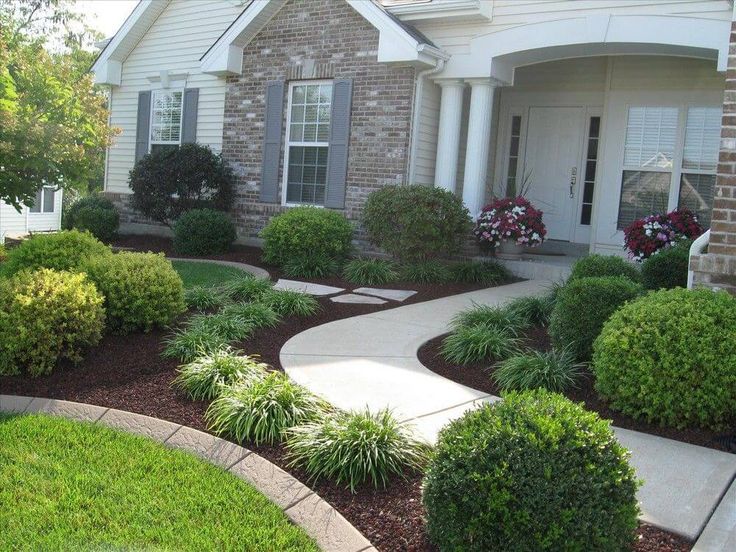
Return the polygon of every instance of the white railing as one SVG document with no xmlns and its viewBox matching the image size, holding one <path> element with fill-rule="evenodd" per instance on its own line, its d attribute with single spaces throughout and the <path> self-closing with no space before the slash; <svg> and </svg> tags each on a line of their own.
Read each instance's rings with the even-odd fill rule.
<svg viewBox="0 0 736 552">
<path fill-rule="evenodd" d="M 692 243 L 689 252 L 690 261 L 693 256 L 702 254 L 708 245 L 710 237 L 710 228 Z M 689 267 L 688 269 L 687 289 L 692 289 L 694 281 L 694 273 Z"/>
</svg>

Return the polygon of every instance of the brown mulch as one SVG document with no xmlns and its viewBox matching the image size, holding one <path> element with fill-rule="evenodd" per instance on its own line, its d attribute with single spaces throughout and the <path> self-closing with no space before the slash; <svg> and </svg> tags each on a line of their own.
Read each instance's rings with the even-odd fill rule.
<svg viewBox="0 0 736 552">
<path fill-rule="evenodd" d="M 90 350 L 79 366 L 62 365 L 50 375 L 34 379 L 23 377 L 0 377 L 0 393 L 36 396 L 70 400 L 125 410 L 172 421 L 205 431 L 204 414 L 207 403 L 191 401 L 170 387 L 176 373 L 177 361 L 160 357 L 167 331 L 157 330 L 150 333 L 124 336 L 107 335 L 97 347 Z M 365 486 L 355 494 L 325 481 L 311 482 L 302 470 L 288 467 L 283 446 L 256 446 L 244 444 L 307 483 L 338 510 L 381 551 L 430 551 L 436 549 L 428 542 L 424 528 L 419 475 L 410 476 L 407 481 L 395 480 L 387 489 L 378 490 Z M 332 303 L 326 298 L 321 298 L 322 311 L 315 316 L 304 319 L 292 318 L 273 329 L 260 330 L 237 347 L 250 354 L 259 354 L 263 360 L 281 370 L 278 354 L 281 347 L 290 337 L 310 328 L 330 321 L 395 307 L 395 302 L 384 305 L 357 305 Z M 635 552 L 675 552 L 691 550 L 691 545 L 675 536 L 648 526 L 641 526 Z M 432 286 L 410 285 L 420 292 L 402 304 L 428 300 L 479 288 L 466 285 Z M 170 240 L 147 237 L 123 237 L 116 245 L 170 253 Z M 239 246 L 234 251 L 214 258 L 260 265 L 260 249 Z M 340 279 L 333 279 L 328 285 L 346 287 Z M 274 274 L 273 267 L 266 267 Z"/>
<path fill-rule="evenodd" d="M 577 388 L 566 392 L 565 395 L 572 400 L 585 403 L 586 409 L 597 412 L 602 418 L 612 420 L 614 426 L 656 435 L 667 438 L 728 452 L 736 453 L 736 428 L 729 431 L 719 432 L 706 429 L 678 429 L 660 426 L 633 419 L 612 409 L 595 392 L 593 375 L 586 370 Z M 500 390 L 491 377 L 493 362 L 483 362 L 460 366 L 447 362 L 440 353 L 445 334 L 427 342 L 418 350 L 418 358 L 427 368 L 451 380 L 490 394 L 499 395 Z M 549 336 L 544 326 L 531 329 L 524 340 L 524 346 L 539 350 L 549 350 L 550 346 Z"/>
</svg>

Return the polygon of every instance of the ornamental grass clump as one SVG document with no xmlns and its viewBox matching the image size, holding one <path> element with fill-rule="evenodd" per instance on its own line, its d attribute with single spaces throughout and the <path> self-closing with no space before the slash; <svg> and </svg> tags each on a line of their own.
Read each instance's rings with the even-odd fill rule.
<svg viewBox="0 0 736 552">
<path fill-rule="evenodd" d="M 555 292 L 549 292 L 542 295 L 525 296 L 514 299 L 505 305 L 504 310 L 512 319 L 517 320 L 522 324 L 529 326 L 539 325 L 544 326 L 548 325 L 554 308 L 556 297 Z"/>
<path fill-rule="evenodd" d="M 499 360 L 507 358 L 518 351 L 521 342 L 511 328 L 499 326 L 482 324 L 477 324 L 469 326 L 461 326 L 456 329 L 442 341 L 441 355 L 449 362 L 462 365 L 493 359 Z"/>
<path fill-rule="evenodd" d="M 173 382 L 174 386 L 182 390 L 193 400 L 212 400 L 220 395 L 224 387 L 239 384 L 251 383 L 254 381 L 263 379 L 267 374 L 268 365 L 257 361 L 255 357 L 247 356 L 238 351 L 228 348 L 198 357 L 192 361 L 179 367 L 177 376 Z"/>
<path fill-rule="evenodd" d="M 459 283 L 476 283 L 490 285 L 494 285 L 510 281 L 512 276 L 508 269 L 499 263 L 492 261 L 468 261 L 464 262 L 459 262 L 449 265 L 450 277 L 451 281 Z"/>
<path fill-rule="evenodd" d="M 517 309 L 513 309 L 489 305 L 474 304 L 472 308 L 459 312 L 452 320 L 452 324 L 454 328 L 470 327 L 480 325 L 506 329 L 515 337 L 521 334 L 526 328 L 528 324 L 523 314 Z"/>
<path fill-rule="evenodd" d="M 227 282 L 221 286 L 222 292 L 231 300 L 237 302 L 259 301 L 264 295 L 272 290 L 273 284 L 270 280 L 263 278 L 258 278 L 248 275 Z"/>
<path fill-rule="evenodd" d="M 282 319 L 280 315 L 274 311 L 271 307 L 263 303 L 256 302 L 254 303 L 237 303 L 228 305 L 222 309 L 221 314 L 227 317 L 237 319 L 250 325 L 254 328 L 274 327 L 280 323 Z"/>
<path fill-rule="evenodd" d="M 309 255 L 298 256 L 290 258 L 283 263 L 283 270 L 285 275 L 291 278 L 326 278 L 335 275 L 339 270 L 339 263 L 335 259 L 323 254 L 313 254 Z"/>
<path fill-rule="evenodd" d="M 184 300 L 188 309 L 192 309 L 200 311 L 205 311 L 220 308 L 227 304 L 229 301 L 228 297 L 224 294 L 220 288 L 212 286 L 196 286 L 185 290 L 184 295 Z"/>
<path fill-rule="evenodd" d="M 313 315 L 319 310 L 320 306 L 317 300 L 311 296 L 301 292 L 290 290 L 272 290 L 262 296 L 260 300 L 266 305 L 272 309 L 279 315 L 285 317 L 294 316 L 305 317 Z"/>
<path fill-rule="evenodd" d="M 186 327 L 196 333 L 209 333 L 220 336 L 228 342 L 240 341 L 246 338 L 252 334 L 255 328 L 254 324 L 250 320 L 220 312 L 216 314 L 201 314 L 193 316 L 186 322 Z"/>
<path fill-rule="evenodd" d="M 316 421 L 307 423 L 291 428 L 287 433 L 287 446 L 290 465 L 304 468 L 313 480 L 326 478 L 340 485 L 346 485 L 354 494 L 360 485 L 369 481 L 376 488 L 384 488 L 392 476 L 406 477 L 407 472 L 419 471 L 425 466 L 429 456 L 430 448 L 426 442 L 416 437 L 410 427 L 400 422 L 386 408 L 374 413 L 367 409 L 357 411 L 340 411 Z"/>
<path fill-rule="evenodd" d="M 494 551 L 584 551 L 619 552 L 630 549 L 634 541 L 639 511 L 636 495 L 638 484 L 634 470 L 628 463 L 629 454 L 618 442 L 607 421 L 560 395 L 541 390 L 506 394 L 503 400 L 470 411 L 441 430 L 437 445 L 424 477 L 422 498 L 430 540 L 441 550 L 477 552 Z"/>
<path fill-rule="evenodd" d="M 317 420 L 329 410 L 329 405 L 311 393 L 306 389 L 290 380 L 286 375 L 280 372 L 272 372 L 262 379 L 224 388 L 219 398 L 212 402 L 205 415 L 209 429 L 218 434 L 229 436 L 239 442 L 247 442 L 272 444 L 280 441 L 284 436 L 285 431 L 295 426 Z"/>
<path fill-rule="evenodd" d="M 522 391 L 540 388 L 555 392 L 564 392 L 576 386 L 582 374 L 582 364 L 576 362 L 574 355 L 567 350 L 538 351 L 531 350 L 511 357 L 497 364 L 491 377 L 503 391 Z"/>
<path fill-rule="evenodd" d="M 164 339 L 164 349 L 161 354 L 166 358 L 175 358 L 183 362 L 190 362 L 200 356 L 211 354 L 228 347 L 229 341 L 227 338 L 204 327 L 186 327 L 177 330 L 172 334 Z"/>
<path fill-rule="evenodd" d="M 446 264 L 436 260 L 427 260 L 403 265 L 400 274 L 402 280 L 408 281 L 413 283 L 428 284 L 435 284 L 444 283 L 450 280 L 451 274 Z"/>
<path fill-rule="evenodd" d="M 343 270 L 343 277 L 348 281 L 357 284 L 367 286 L 381 286 L 396 281 L 399 275 L 393 263 L 382 259 L 364 258 L 350 260 L 345 266 Z"/>
</svg>

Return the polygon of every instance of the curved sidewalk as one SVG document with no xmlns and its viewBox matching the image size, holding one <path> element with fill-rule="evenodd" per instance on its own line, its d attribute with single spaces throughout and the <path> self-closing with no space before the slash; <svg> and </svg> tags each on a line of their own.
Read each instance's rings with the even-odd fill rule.
<svg viewBox="0 0 736 552">
<path fill-rule="evenodd" d="M 282 348 L 280 358 L 284 370 L 296 381 L 343 409 L 369 407 L 373 410 L 388 407 L 402 420 L 412 423 L 425 438 L 434 441 L 440 428 L 478 404 L 500 399 L 451 381 L 429 370 L 419 362 L 416 352 L 423 343 L 446 332 L 453 316 L 475 303 L 501 304 L 515 297 L 543 293 L 552 282 L 540 280 L 530 280 L 508 285 L 485 289 L 340 320 L 312 328 L 291 338 Z M 632 452 L 632 462 L 644 484 L 638 495 L 643 511 L 641 518 L 648 523 L 685 536 L 690 539 L 697 539 L 736 476 L 736 455 L 624 429 L 614 428 L 619 441 Z"/>
</svg>

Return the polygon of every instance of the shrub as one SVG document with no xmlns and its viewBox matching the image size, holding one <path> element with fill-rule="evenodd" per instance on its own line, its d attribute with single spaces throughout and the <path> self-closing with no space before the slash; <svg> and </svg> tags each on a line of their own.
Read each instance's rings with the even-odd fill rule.
<svg viewBox="0 0 736 552">
<path fill-rule="evenodd" d="M 619 256 L 592 254 L 577 260 L 573 265 L 570 280 L 585 277 L 596 277 L 621 276 L 637 283 L 641 281 L 641 273 L 637 266 Z"/>
<path fill-rule="evenodd" d="M 406 261 L 422 261 L 436 256 L 453 254 L 457 252 L 470 231 L 471 225 L 469 214 L 461 199 L 451 192 L 438 187 L 410 186 L 385 186 L 369 195 L 364 207 L 363 222 L 371 242 L 396 258 Z"/>
<path fill-rule="evenodd" d="M 218 434 L 225 434 L 240 442 L 250 441 L 257 445 L 263 442 L 272 444 L 282 439 L 285 430 L 300 424 L 316 420 L 328 409 L 326 403 L 292 381 L 282 372 L 271 372 L 265 378 L 247 383 L 225 388 L 219 398 L 212 402 L 206 413 L 205 417 L 211 430 Z"/>
<path fill-rule="evenodd" d="M 489 285 L 493 285 L 512 280 L 510 272 L 502 264 L 492 261 L 468 261 L 464 262 L 453 263 L 449 267 L 451 280 L 460 283 L 476 283 Z"/>
<path fill-rule="evenodd" d="M 0 374 L 18 374 L 23 367 L 33 376 L 50 374 L 60 359 L 67 359 L 73 362 L 81 361 L 84 349 L 99 343 L 104 325 L 103 298 L 85 275 L 42 269 L 32 272 L 22 272 L 7 280 L 0 281 Z"/>
<path fill-rule="evenodd" d="M 110 255 L 110 249 L 89 233 L 74 230 L 48 234 L 35 234 L 7 252 L 7 260 L 3 265 L 3 273 L 7 275 L 14 274 L 22 270 L 34 270 L 38 268 L 46 268 L 61 271 L 75 271 L 79 269 L 91 258 L 103 255 Z"/>
<path fill-rule="evenodd" d="M 179 218 L 183 213 L 192 209 L 209 208 L 221 211 L 228 211 L 232 205 L 234 193 L 233 186 L 234 176 L 230 167 L 220 154 L 214 154 L 209 147 L 187 142 L 172 151 L 146 155 L 138 161 L 130 172 L 129 185 L 133 192 L 131 204 L 133 208 L 152 220 L 168 225 Z"/>
<path fill-rule="evenodd" d="M 94 259 L 88 262 L 85 268 L 90 278 L 104 295 L 109 327 L 114 331 L 124 333 L 141 330 L 147 332 L 153 328 L 166 326 L 185 310 L 183 286 L 181 279 L 170 263 L 162 254 L 121 252 L 116 254 Z"/>
<path fill-rule="evenodd" d="M 447 265 L 437 260 L 428 260 L 419 262 L 405 264 L 401 269 L 401 279 L 415 283 L 425 283 L 434 284 L 447 282 L 451 276 Z"/>
<path fill-rule="evenodd" d="M 334 259 L 321 254 L 316 254 L 309 256 L 299 256 L 288 259 L 283 265 L 284 274 L 289 277 L 296 278 L 325 278 L 336 274 L 339 270 L 339 264 Z"/>
<path fill-rule="evenodd" d="M 224 284 L 221 288 L 224 294 L 230 299 L 237 302 L 258 301 L 266 294 L 273 290 L 273 284 L 270 280 L 263 278 L 256 278 L 252 276 L 246 276 L 244 277 L 232 280 Z"/>
<path fill-rule="evenodd" d="M 444 358 L 449 362 L 463 365 L 492 359 L 501 360 L 517 352 L 519 344 L 519 340 L 509 328 L 500 326 L 477 324 L 469 326 L 462 326 L 456 329 L 443 340 L 441 352 Z"/>
<path fill-rule="evenodd" d="M 635 298 L 643 293 L 643 287 L 621 276 L 617 277 L 581 278 L 570 281 L 559 293 L 552 314 L 549 331 L 554 346 L 558 348 L 569 348 L 578 360 L 590 360 L 593 342 L 599 334 L 604 323 L 612 314 L 626 302 Z"/>
<path fill-rule="evenodd" d="M 216 287 L 210 286 L 196 286 L 185 290 L 184 294 L 184 298 L 187 308 L 202 311 L 223 307 L 229 300 L 222 290 Z"/>
<path fill-rule="evenodd" d="M 237 237 L 234 224 L 226 213 L 212 209 L 192 209 L 182 214 L 173 225 L 174 238 L 173 243 L 174 248 L 177 253 L 187 255 L 206 255 L 222 253 L 228 250 Z"/>
<path fill-rule="evenodd" d="M 268 366 L 257 361 L 256 358 L 243 355 L 231 349 L 225 349 L 199 357 L 189 363 L 182 365 L 178 370 L 178 374 L 172 384 L 186 393 L 193 400 L 211 400 L 219 396 L 224 387 L 240 383 L 249 383 L 253 381 L 263 379 L 266 375 Z"/>
<path fill-rule="evenodd" d="M 633 417 L 664 425 L 680 427 L 691 426 L 716 428 L 733 423 L 736 418 L 736 299 L 725 292 L 714 293 L 708 290 L 675 289 L 658 291 L 626 305 L 612 316 L 596 341 L 592 368 L 596 378 L 596 390 L 610 402 L 613 408 Z"/>
<path fill-rule="evenodd" d="M 119 228 L 120 219 L 119 214 L 114 204 L 106 198 L 95 194 L 78 199 L 64 212 L 63 223 L 63 229 L 76 229 L 82 231 L 87 231 L 103 242 L 109 242 L 114 239 Z"/>
<path fill-rule="evenodd" d="M 385 487 L 391 475 L 405 477 L 405 472 L 420 470 L 425 466 L 430 448 L 427 443 L 416 438 L 409 427 L 399 421 L 386 409 L 373 413 L 366 409 L 360 411 L 338 412 L 319 420 L 294 427 L 287 432 L 288 457 L 292 466 L 302 466 L 315 481 L 323 477 L 348 486 L 353 494 L 359 485 L 369 480 L 375 487 Z"/>
<path fill-rule="evenodd" d="M 164 339 L 164 349 L 161 354 L 166 358 L 176 358 L 183 362 L 190 362 L 199 357 L 210 355 L 227 348 L 230 340 L 218 333 L 213 332 L 208 328 L 200 326 L 201 327 L 187 327 L 177 330 L 171 335 Z"/>
<path fill-rule="evenodd" d="M 689 246 L 691 242 L 686 241 L 679 245 L 663 249 L 646 259 L 642 265 L 642 279 L 644 286 L 648 289 L 671 289 L 677 287 L 687 287 L 687 283 L 689 263 Z"/>
<path fill-rule="evenodd" d="M 469 412 L 443 429 L 424 480 L 422 501 L 425 508 L 429 538 L 442 550 L 486 551 L 491 550 L 523 550 L 546 551 L 569 550 L 618 552 L 629 549 L 634 540 L 638 511 L 636 492 L 638 486 L 634 471 L 627 463 L 628 453 L 618 442 L 606 421 L 559 395 L 539 390 L 532 392 L 507 394 L 505 399 Z"/>
<path fill-rule="evenodd" d="M 281 316 L 266 304 L 255 302 L 257 303 L 238 303 L 226 306 L 221 313 L 226 316 L 243 320 L 253 326 L 253 328 L 273 327 L 277 325 L 281 322 Z"/>
<path fill-rule="evenodd" d="M 295 316 L 305 317 L 315 314 L 319 309 L 319 303 L 311 296 L 301 292 L 289 290 L 272 290 L 263 296 L 261 300 L 264 304 L 268 306 L 279 315 L 284 317 Z"/>
<path fill-rule="evenodd" d="M 7 252 L 5 246 L 1 244 L 0 245 L 0 263 L 4 262 L 5 261 L 7 256 Z"/>
<path fill-rule="evenodd" d="M 345 266 L 343 272 L 343 277 L 348 281 L 359 285 L 378 286 L 387 284 L 394 281 L 398 278 L 398 274 L 393 264 L 389 261 L 379 259 L 367 258 L 361 258 L 349 261 Z"/>
<path fill-rule="evenodd" d="M 507 303 L 504 309 L 512 319 L 519 320 L 519 324 L 526 326 L 541 325 L 545 326 L 549 324 L 550 318 L 556 302 L 556 296 L 555 292 L 551 291 L 542 295 L 536 295 L 519 297 Z"/>
<path fill-rule="evenodd" d="M 263 260 L 282 267 L 291 259 L 318 256 L 341 262 L 349 255 L 353 233 L 353 226 L 342 214 L 332 210 L 306 206 L 292 208 L 271 219 L 261 233 L 263 240 Z"/>
<path fill-rule="evenodd" d="M 538 351 L 531 351 L 511 357 L 499 363 L 491 376 L 503 391 L 521 391 L 541 388 L 555 392 L 563 392 L 575 386 L 581 374 L 582 365 L 576 364 L 574 355 L 568 350 L 563 349 L 546 352 Z"/>
<path fill-rule="evenodd" d="M 483 325 L 489 327 L 502 328 L 509 331 L 516 338 L 528 325 L 526 321 L 518 311 L 507 307 L 501 307 L 489 305 L 482 305 L 474 304 L 473 307 L 460 312 L 453 318 L 452 323 L 455 328 Z"/>
</svg>

